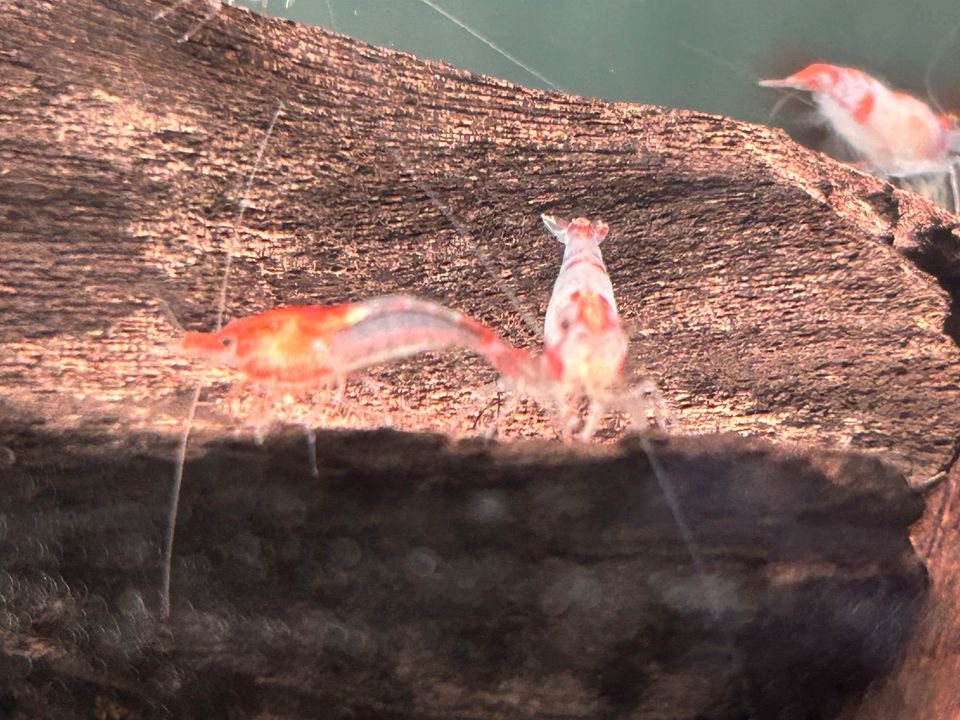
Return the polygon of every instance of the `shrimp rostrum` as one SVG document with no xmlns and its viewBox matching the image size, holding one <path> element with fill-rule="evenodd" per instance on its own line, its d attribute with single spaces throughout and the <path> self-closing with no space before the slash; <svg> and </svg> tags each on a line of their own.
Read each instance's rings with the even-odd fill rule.
<svg viewBox="0 0 960 720">
<path fill-rule="evenodd" d="M 281 307 L 231 321 L 215 332 L 186 332 L 179 344 L 182 351 L 237 370 L 253 382 L 280 389 L 295 389 L 335 383 L 342 387 L 349 374 L 380 364 L 400 360 L 427 351 L 458 347 L 478 354 L 498 371 L 510 389 L 558 408 L 564 435 L 590 439 L 605 408 L 619 406 L 611 401 L 611 389 L 619 379 L 627 352 L 627 339 L 619 320 L 612 286 L 598 246 L 609 230 L 604 222 L 578 218 L 570 222 L 543 215 L 545 226 L 565 245 L 563 262 L 546 312 L 543 353 L 537 356 L 511 345 L 488 326 L 464 314 L 431 301 L 402 295 L 325 306 L 307 305 Z M 580 419 L 580 408 L 586 403 L 585 417 Z"/>
</svg>

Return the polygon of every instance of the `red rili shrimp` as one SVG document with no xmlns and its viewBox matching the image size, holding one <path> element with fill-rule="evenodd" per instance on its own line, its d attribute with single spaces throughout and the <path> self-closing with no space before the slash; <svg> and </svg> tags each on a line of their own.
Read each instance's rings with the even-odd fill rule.
<svg viewBox="0 0 960 720">
<path fill-rule="evenodd" d="M 404 358 L 423 352 L 457 346 L 476 352 L 509 379 L 519 384 L 536 379 L 535 363 L 527 352 L 513 347 L 485 325 L 465 315 L 429 301 L 403 295 L 394 295 L 363 301 L 325 306 L 307 305 L 281 307 L 231 321 L 221 330 L 210 332 L 187 332 L 179 343 L 182 351 L 238 370 L 250 380 L 277 387 L 296 388 L 336 382 L 342 385 L 350 372 Z"/>
<path fill-rule="evenodd" d="M 577 419 L 572 413 L 572 400 L 585 395 L 589 404 L 587 417 L 580 432 L 582 439 L 589 439 L 595 430 L 611 386 L 619 380 L 627 353 L 627 338 L 621 326 L 611 283 L 599 246 L 609 230 L 606 223 L 579 217 L 569 222 L 545 214 L 541 217 L 547 228 L 564 246 L 563 260 L 547 309 L 545 318 L 543 363 L 545 375 L 552 381 L 554 392 L 566 415 L 565 431 L 569 432 Z"/>
<path fill-rule="evenodd" d="M 951 157 L 960 150 L 960 131 L 954 116 L 936 113 L 928 104 L 909 94 L 895 91 L 861 70 L 824 63 L 814 63 L 786 78 L 764 80 L 759 83 L 765 87 L 795 89 L 810 92 L 817 107 L 837 135 L 859 153 L 872 170 L 882 175 L 900 177 L 925 173 L 946 173 L 951 171 Z M 951 176 L 956 204 L 956 180 Z"/>
<path fill-rule="evenodd" d="M 610 388 L 619 381 L 629 344 L 621 325 L 611 283 L 598 245 L 608 232 L 607 224 L 582 218 L 567 221 L 544 215 L 544 224 L 565 246 L 563 261 L 546 312 L 543 354 L 538 357 L 510 345 L 485 324 L 436 303 L 403 295 L 325 306 L 307 305 L 282 307 L 234 320 L 218 331 L 186 333 L 178 346 L 184 352 L 237 370 L 250 380 L 275 387 L 296 388 L 336 382 L 342 385 L 351 372 L 432 350 L 457 347 L 480 354 L 515 389 L 561 408 L 564 434 L 589 441 L 610 398 Z M 587 398 L 588 415 L 577 433 L 579 400 Z"/>
</svg>

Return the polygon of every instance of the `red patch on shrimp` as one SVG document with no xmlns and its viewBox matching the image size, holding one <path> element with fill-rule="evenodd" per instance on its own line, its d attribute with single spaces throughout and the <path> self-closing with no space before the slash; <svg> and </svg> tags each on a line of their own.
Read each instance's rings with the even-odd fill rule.
<svg viewBox="0 0 960 720">
<path fill-rule="evenodd" d="M 577 320 L 591 333 L 598 334 L 611 329 L 616 326 L 616 315 L 608 300 L 600 294 L 590 291 L 577 291 L 570 296 L 577 306 Z"/>
<path fill-rule="evenodd" d="M 875 94 L 871 91 L 867 91 L 862 97 L 853 109 L 852 116 L 855 121 L 861 124 L 865 122 L 870 115 L 875 105 Z"/>
</svg>

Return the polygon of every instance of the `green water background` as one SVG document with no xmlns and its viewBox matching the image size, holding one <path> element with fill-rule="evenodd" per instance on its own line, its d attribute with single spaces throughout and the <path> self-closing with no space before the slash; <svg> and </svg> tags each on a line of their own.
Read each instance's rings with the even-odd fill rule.
<svg viewBox="0 0 960 720">
<path fill-rule="evenodd" d="M 789 126 L 805 114 L 805 106 L 794 100 L 773 119 L 769 116 L 781 94 L 755 86 L 758 78 L 782 76 L 816 60 L 859 67 L 899 88 L 928 99 L 925 77 L 929 68 L 933 98 L 947 108 L 960 108 L 960 4 L 955 0 L 623 0 L 431 0 L 563 90 L 589 96 L 703 110 L 752 121 Z M 419 0 L 298 0 L 287 9 L 282 0 L 270 0 L 268 6 L 240 0 L 250 8 L 327 28 L 379 45 L 396 48 L 530 86 L 547 87 L 546 83 L 514 64 Z"/>
</svg>

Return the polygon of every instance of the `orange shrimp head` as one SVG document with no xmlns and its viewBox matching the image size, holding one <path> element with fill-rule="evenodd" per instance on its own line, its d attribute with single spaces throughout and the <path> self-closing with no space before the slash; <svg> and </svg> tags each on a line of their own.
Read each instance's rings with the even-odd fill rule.
<svg viewBox="0 0 960 720">
<path fill-rule="evenodd" d="M 234 367 L 238 364 L 237 351 L 238 338 L 235 329 L 228 324 L 227 328 L 212 332 L 187 331 L 179 343 L 179 349 L 185 354 L 196 357 L 201 357 L 214 364 Z"/>
<path fill-rule="evenodd" d="M 205 358 L 212 363 L 238 369 L 250 378 L 257 381 L 286 384 L 298 384 L 327 379 L 336 373 L 330 355 L 329 340 L 332 333 L 350 323 L 357 321 L 369 311 L 354 304 L 329 306 L 297 306 L 281 307 L 254 315 L 232 320 L 223 329 L 212 332 L 187 332 L 180 343 L 180 349 L 188 354 Z"/>
</svg>

